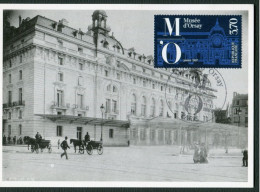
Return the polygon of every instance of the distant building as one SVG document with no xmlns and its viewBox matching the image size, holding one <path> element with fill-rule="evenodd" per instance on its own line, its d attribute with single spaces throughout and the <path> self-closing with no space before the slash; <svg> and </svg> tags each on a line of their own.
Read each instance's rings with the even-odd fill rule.
<svg viewBox="0 0 260 192">
<path fill-rule="evenodd" d="M 249 126 L 248 125 L 248 94 L 239 94 L 236 92 L 234 92 L 233 95 L 232 105 L 230 107 L 230 114 L 231 123 L 234 125 L 245 127 Z"/>
</svg>

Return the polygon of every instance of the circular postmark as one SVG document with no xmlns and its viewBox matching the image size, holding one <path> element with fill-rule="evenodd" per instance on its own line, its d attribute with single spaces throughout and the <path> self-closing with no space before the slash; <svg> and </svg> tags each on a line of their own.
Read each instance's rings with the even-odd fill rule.
<svg viewBox="0 0 260 192">
<path fill-rule="evenodd" d="M 165 94 L 166 103 L 170 112 L 174 115 L 174 117 L 190 123 L 199 123 L 212 122 L 214 117 L 214 110 L 221 110 L 225 107 L 227 95 L 227 89 L 226 84 L 221 73 L 217 69 L 213 68 L 200 69 L 200 68 L 183 69 L 179 68 L 174 68 L 171 74 L 168 78 L 166 85 Z M 169 90 L 171 86 L 170 84 L 170 80 L 175 82 L 175 95 L 174 99 L 175 107 L 172 105 L 170 105 L 170 95 Z"/>
</svg>

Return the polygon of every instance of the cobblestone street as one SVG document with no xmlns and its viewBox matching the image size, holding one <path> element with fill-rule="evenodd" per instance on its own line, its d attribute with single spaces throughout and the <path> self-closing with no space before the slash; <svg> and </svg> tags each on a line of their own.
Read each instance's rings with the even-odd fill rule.
<svg viewBox="0 0 260 192">
<path fill-rule="evenodd" d="M 37 154 L 27 150 L 27 146 L 3 146 L 3 180 L 13 180 L 17 181 L 24 180 L 51 181 L 184 181 L 191 182 L 189 181 L 236 182 L 240 182 L 247 181 L 248 168 L 242 167 L 242 156 L 241 151 L 233 149 L 229 149 L 229 154 L 225 154 L 223 150 L 211 150 L 209 156 L 209 164 L 194 164 L 192 157 L 192 150 L 183 155 L 179 155 L 179 148 L 172 146 L 142 146 L 120 147 L 104 147 L 104 153 L 99 156 L 95 150 L 93 155 L 74 153 L 72 147 L 68 151 L 69 160 L 59 158 L 62 150 L 54 146 L 52 153 L 49 154 L 46 149 L 43 153 Z"/>
</svg>

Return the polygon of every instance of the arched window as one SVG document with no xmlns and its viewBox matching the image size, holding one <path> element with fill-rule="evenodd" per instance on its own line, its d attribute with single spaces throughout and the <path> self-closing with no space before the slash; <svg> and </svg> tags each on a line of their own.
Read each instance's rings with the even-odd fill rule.
<svg viewBox="0 0 260 192">
<path fill-rule="evenodd" d="M 160 100 L 160 111 L 159 116 L 163 116 L 164 109 L 163 100 Z"/>
<path fill-rule="evenodd" d="M 151 103 L 151 117 L 155 117 L 155 106 L 156 102 L 155 104 L 155 100 L 156 99 L 152 98 Z"/>
<path fill-rule="evenodd" d="M 132 115 L 136 115 L 136 95 L 134 94 L 132 94 L 131 103 L 131 113 Z"/>
<path fill-rule="evenodd" d="M 117 90 L 116 86 L 113 86 L 113 92 L 116 93 L 117 91 Z"/>
<path fill-rule="evenodd" d="M 145 96 L 142 97 L 141 110 L 141 116 L 146 116 L 146 100 Z"/>
<path fill-rule="evenodd" d="M 107 87 L 107 91 L 110 92 L 111 91 L 111 87 L 110 83 Z"/>
</svg>

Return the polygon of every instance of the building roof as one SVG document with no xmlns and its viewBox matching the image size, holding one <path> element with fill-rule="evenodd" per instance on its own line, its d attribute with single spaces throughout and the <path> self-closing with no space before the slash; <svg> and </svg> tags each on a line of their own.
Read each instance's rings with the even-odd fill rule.
<svg viewBox="0 0 260 192">
<path fill-rule="evenodd" d="M 121 127 L 128 128 L 130 124 L 129 121 L 116 120 L 108 119 L 97 118 L 89 117 L 76 116 L 68 115 L 52 115 L 46 114 L 48 115 L 40 114 L 36 114 L 36 116 L 40 116 L 48 119 L 55 122 L 63 122 L 76 123 L 83 124 L 88 125 L 86 124 L 93 125 L 99 125 L 108 126 Z"/>
</svg>

